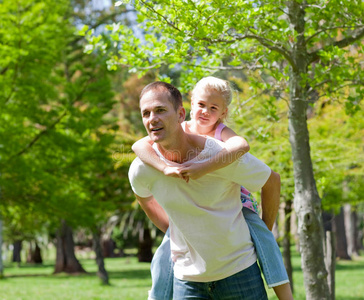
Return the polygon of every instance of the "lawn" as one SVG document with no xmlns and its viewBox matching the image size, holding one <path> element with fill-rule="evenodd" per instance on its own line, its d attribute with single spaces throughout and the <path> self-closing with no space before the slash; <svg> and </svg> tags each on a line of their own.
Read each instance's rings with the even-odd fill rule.
<svg viewBox="0 0 364 300">
<path fill-rule="evenodd" d="M 81 259 L 82 266 L 90 273 L 83 275 L 70 275 L 64 274 L 52 275 L 53 269 L 53 262 L 46 262 L 41 266 L 37 266 L 21 265 L 20 268 L 12 264 L 6 264 L 5 271 L 5 279 L 0 281 L 0 300 L 41 300 L 45 299 L 58 300 L 65 300 L 69 299 L 76 300 L 91 299 L 96 300 L 100 299 L 137 300 L 143 300 L 147 299 L 147 293 L 151 284 L 150 272 L 149 271 L 150 264 L 146 263 L 138 263 L 136 257 L 120 258 L 106 259 L 105 264 L 110 276 L 111 286 L 102 286 L 96 276 L 96 266 L 94 260 L 88 259 Z M 336 279 L 336 300 L 364 300 L 364 257 L 362 256 L 352 261 L 340 261 L 337 264 Z M 294 298 L 298 300 L 305 299 L 302 270 L 300 268 L 300 259 L 297 253 L 293 254 L 295 294 Z M 269 299 L 276 299 L 272 290 L 268 290 Z"/>
</svg>

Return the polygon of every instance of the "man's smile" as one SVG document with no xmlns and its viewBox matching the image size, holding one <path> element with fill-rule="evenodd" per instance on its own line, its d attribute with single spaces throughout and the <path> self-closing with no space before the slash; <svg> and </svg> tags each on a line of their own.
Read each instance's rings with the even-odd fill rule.
<svg viewBox="0 0 364 300">
<path fill-rule="evenodd" d="M 158 128 L 151 128 L 152 133 L 153 132 L 156 132 L 161 130 L 164 128 L 160 127 L 156 127 Z"/>
</svg>

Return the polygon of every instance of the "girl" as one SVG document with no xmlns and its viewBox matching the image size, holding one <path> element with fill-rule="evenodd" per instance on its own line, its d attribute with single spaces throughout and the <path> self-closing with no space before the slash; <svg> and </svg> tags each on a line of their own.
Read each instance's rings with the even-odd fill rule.
<svg viewBox="0 0 364 300">
<path fill-rule="evenodd" d="M 184 130 L 188 133 L 210 136 L 225 142 L 225 149 L 208 162 L 196 164 L 168 166 L 158 157 L 151 146 L 150 138 L 146 137 L 135 143 L 131 149 L 146 163 L 170 176 L 179 177 L 184 180 L 197 179 L 206 174 L 228 165 L 250 150 L 249 146 L 245 139 L 236 135 L 234 131 L 224 125 L 223 121 L 226 117 L 229 105 L 232 99 L 232 89 L 227 81 L 213 77 L 206 77 L 198 82 L 192 92 L 191 103 L 191 120 L 182 124 Z M 258 214 L 256 199 L 245 188 L 241 186 L 241 198 L 243 205 L 243 214 L 249 227 L 252 239 L 255 246 L 260 266 L 268 286 L 273 288 L 278 298 L 286 300 L 293 299 L 288 278 L 277 243 L 268 227 L 272 228 L 273 224 L 265 224 Z M 149 299 L 172 299 L 173 291 L 173 263 L 170 257 L 169 233 L 168 230 L 162 242 L 154 255 L 151 267 L 152 277 L 152 289 L 149 295 Z"/>
</svg>

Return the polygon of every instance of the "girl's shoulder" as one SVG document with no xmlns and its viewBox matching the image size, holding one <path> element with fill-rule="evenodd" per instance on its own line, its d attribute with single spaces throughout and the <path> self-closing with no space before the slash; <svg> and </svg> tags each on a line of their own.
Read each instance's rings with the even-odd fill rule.
<svg viewBox="0 0 364 300">
<path fill-rule="evenodd" d="M 223 123 L 219 123 L 216 128 L 215 131 L 214 137 L 219 140 L 222 140 L 222 135 L 221 137 L 222 132 L 224 129 L 224 128 L 228 127 Z"/>
</svg>

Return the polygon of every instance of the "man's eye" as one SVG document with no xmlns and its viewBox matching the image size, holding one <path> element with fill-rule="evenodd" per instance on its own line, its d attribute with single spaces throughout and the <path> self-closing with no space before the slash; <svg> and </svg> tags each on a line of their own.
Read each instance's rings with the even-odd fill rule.
<svg viewBox="0 0 364 300">
<path fill-rule="evenodd" d="M 149 112 L 145 112 L 141 115 L 144 117 L 148 117 L 149 116 Z"/>
</svg>

